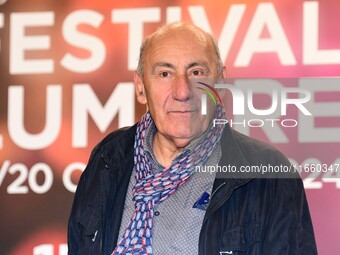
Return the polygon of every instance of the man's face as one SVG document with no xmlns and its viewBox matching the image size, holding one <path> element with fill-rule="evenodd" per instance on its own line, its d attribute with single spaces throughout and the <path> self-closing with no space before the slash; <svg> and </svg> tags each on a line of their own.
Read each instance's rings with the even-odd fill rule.
<svg viewBox="0 0 340 255">
<path fill-rule="evenodd" d="M 135 78 L 137 97 L 138 101 L 142 103 L 146 103 L 160 135 L 174 142 L 177 147 L 184 147 L 188 145 L 191 140 L 196 138 L 206 130 L 212 117 L 214 107 L 208 106 L 208 115 L 201 115 L 201 97 L 202 91 L 196 88 L 190 82 L 191 79 L 218 77 L 217 61 L 213 46 L 205 40 L 200 40 L 192 32 L 184 31 L 176 31 L 155 39 L 145 53 L 143 78 L 139 77 Z M 144 90 L 144 94 L 139 93 Z"/>
</svg>

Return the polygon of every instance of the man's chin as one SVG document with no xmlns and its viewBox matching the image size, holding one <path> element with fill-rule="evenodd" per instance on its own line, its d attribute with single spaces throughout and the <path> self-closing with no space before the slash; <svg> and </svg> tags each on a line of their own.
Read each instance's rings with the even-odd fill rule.
<svg viewBox="0 0 340 255">
<path fill-rule="evenodd" d="M 190 143 L 192 139 L 190 137 L 188 138 L 173 138 L 173 141 L 176 147 L 179 148 L 184 148 L 190 145 Z"/>
<path fill-rule="evenodd" d="M 189 146 L 191 142 L 197 139 L 202 133 L 200 132 L 192 132 L 192 130 L 189 131 L 191 132 L 179 134 L 177 133 L 176 135 L 172 136 L 172 140 L 178 149 L 179 148 L 183 148 Z"/>
</svg>

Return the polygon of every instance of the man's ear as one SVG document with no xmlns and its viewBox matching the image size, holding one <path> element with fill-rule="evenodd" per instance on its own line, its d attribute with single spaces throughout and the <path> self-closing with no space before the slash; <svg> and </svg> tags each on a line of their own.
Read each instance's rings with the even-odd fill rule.
<svg viewBox="0 0 340 255">
<path fill-rule="evenodd" d="M 221 77 L 222 75 L 221 79 L 220 77 L 221 81 L 218 81 L 224 84 L 226 82 L 227 78 L 227 71 L 225 66 L 223 66 Z M 226 93 L 226 89 L 217 89 L 218 93 L 222 99 L 224 97 Z"/>
<path fill-rule="evenodd" d="M 137 99 L 138 102 L 142 104 L 146 104 L 147 102 L 147 98 L 145 93 L 144 84 L 144 83 L 142 79 L 138 74 L 137 72 L 134 72 L 134 77 L 135 91 Z"/>
<path fill-rule="evenodd" d="M 227 79 L 227 71 L 225 66 L 223 66 L 222 71 L 222 75 L 223 79 Z"/>
</svg>

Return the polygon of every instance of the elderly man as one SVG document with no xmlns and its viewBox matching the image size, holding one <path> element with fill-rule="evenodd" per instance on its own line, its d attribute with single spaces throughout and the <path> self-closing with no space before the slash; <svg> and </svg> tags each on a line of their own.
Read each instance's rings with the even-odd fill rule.
<svg viewBox="0 0 340 255">
<path fill-rule="evenodd" d="M 271 147 L 236 132 L 226 125 L 212 125 L 212 118 L 224 118 L 223 106 L 209 103 L 208 114 L 201 115 L 201 99 L 202 89 L 193 89 L 207 84 L 196 80 L 215 81 L 226 76 L 216 43 L 211 35 L 192 25 L 183 23 L 174 23 L 161 28 L 145 40 L 141 48 L 138 69 L 134 77 L 137 99 L 141 103 L 147 105 L 148 111 L 136 125 L 110 133 L 93 151 L 88 164 L 79 182 L 69 222 L 68 242 L 70 254 L 156 254 L 203 254 L 207 255 L 222 254 L 317 254 L 313 231 L 307 203 L 301 180 L 297 178 L 241 178 L 193 171 L 195 166 L 230 165 L 237 167 L 263 164 L 280 165 L 289 165 L 288 159 Z"/>
</svg>

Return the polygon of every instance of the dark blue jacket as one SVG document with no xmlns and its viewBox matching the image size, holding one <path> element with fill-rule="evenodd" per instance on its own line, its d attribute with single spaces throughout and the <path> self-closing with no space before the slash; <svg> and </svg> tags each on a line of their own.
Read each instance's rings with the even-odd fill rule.
<svg viewBox="0 0 340 255">
<path fill-rule="evenodd" d="M 208 255 L 232 254 L 263 255 L 269 254 L 274 255 L 313 255 L 317 253 L 313 229 L 302 181 L 289 175 L 283 176 L 288 178 L 258 178 L 264 176 L 232 176 L 222 173 L 217 175 L 213 189 L 213 195 L 206 212 L 199 238 L 199 255 Z M 92 153 L 88 164 L 80 179 L 76 193 L 69 221 L 68 236 L 69 255 L 110 255 L 116 245 L 128 186 L 133 167 L 133 149 L 136 124 L 133 127 L 119 130 L 112 133 L 96 146 Z M 222 150 L 222 155 L 219 165 L 224 166 L 234 166 L 239 170 L 241 166 L 266 165 L 290 165 L 287 159 L 279 152 L 272 147 L 241 134 L 226 126 L 221 142 Z"/>
</svg>

